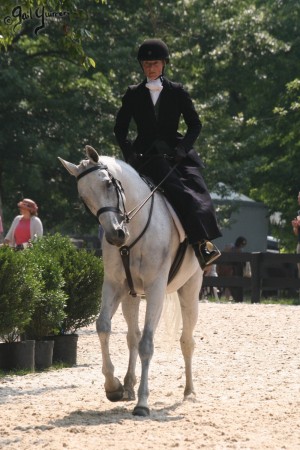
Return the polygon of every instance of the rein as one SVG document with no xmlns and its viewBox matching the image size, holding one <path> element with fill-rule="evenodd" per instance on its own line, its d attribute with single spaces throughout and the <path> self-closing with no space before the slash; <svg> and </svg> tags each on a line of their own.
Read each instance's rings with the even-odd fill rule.
<svg viewBox="0 0 300 450">
<path fill-rule="evenodd" d="M 109 206 L 103 207 L 98 210 L 96 214 L 98 221 L 101 214 L 105 212 L 114 212 L 118 214 L 128 223 L 142 207 L 151 197 L 151 202 L 149 215 L 146 223 L 144 228 L 137 238 L 128 246 L 122 246 L 119 250 L 120 254 L 123 264 L 129 288 L 129 294 L 136 298 L 137 294 L 134 288 L 133 282 L 130 270 L 130 249 L 139 241 L 146 231 L 150 223 L 152 215 L 154 201 L 154 197 L 153 195 L 155 191 L 159 186 L 156 187 L 141 205 L 140 205 L 127 214 L 122 194 L 124 191 L 120 181 L 115 179 L 108 170 L 108 167 L 102 164 L 98 164 L 84 171 L 77 176 L 77 181 L 86 175 L 94 171 L 99 170 L 107 170 L 107 171 L 112 182 L 113 183 L 118 195 L 118 203 L 117 207 Z M 123 205 L 122 204 L 124 213 L 120 210 L 119 203 L 120 196 L 121 196 Z M 129 215 L 134 212 L 131 216 Z"/>
<path fill-rule="evenodd" d="M 127 280 L 129 287 L 129 294 L 136 298 L 137 294 L 134 288 L 133 282 L 130 270 L 130 249 L 139 241 L 146 231 L 150 223 L 150 222 L 152 215 L 154 201 L 154 197 L 152 195 L 150 210 L 149 214 L 148 219 L 144 228 L 138 237 L 128 246 L 122 246 L 120 249 L 120 253 L 122 260 L 127 279 Z"/>
<path fill-rule="evenodd" d="M 118 195 L 118 206 L 116 207 L 109 206 L 100 208 L 95 215 L 98 219 L 101 214 L 105 212 L 114 212 L 120 214 L 124 219 L 126 223 L 129 223 L 130 221 L 140 210 L 148 201 L 154 194 L 164 182 L 177 167 L 179 163 L 177 161 L 169 171 L 165 177 L 161 180 L 159 184 L 154 187 L 149 195 L 142 201 L 140 205 L 137 206 L 127 213 L 126 212 L 124 201 L 122 199 L 123 207 L 123 213 L 119 207 L 119 199 L 120 195 Z M 113 183 L 118 193 L 119 194 L 124 192 L 123 188 L 119 180 L 117 180 L 110 174 L 106 165 L 102 164 L 98 164 L 93 167 L 87 169 L 77 176 L 77 181 L 86 175 L 96 170 L 107 170 L 111 180 Z M 152 206 L 151 209 L 152 212 Z"/>
<path fill-rule="evenodd" d="M 140 210 L 159 188 L 163 183 L 169 176 L 177 167 L 179 163 L 178 161 L 170 170 L 160 183 L 153 188 L 148 196 L 140 205 L 138 205 L 126 214 L 126 222 L 128 223 L 137 213 Z"/>
<path fill-rule="evenodd" d="M 98 210 L 96 214 L 98 221 L 101 214 L 105 212 L 114 212 L 120 215 L 124 219 L 126 223 L 129 223 L 130 221 L 151 198 L 151 204 L 148 218 L 144 228 L 137 238 L 128 246 L 122 246 L 119 250 L 123 264 L 129 288 L 129 294 L 136 298 L 137 294 L 134 288 L 133 282 L 130 269 L 130 249 L 139 241 L 146 231 L 150 223 L 152 215 L 154 200 L 154 194 L 156 191 L 168 177 L 177 167 L 179 163 L 176 163 L 170 170 L 160 183 L 152 189 L 150 194 L 137 206 L 127 213 L 126 212 L 124 201 L 122 194 L 124 191 L 121 182 L 113 177 L 108 170 L 107 166 L 103 164 L 98 164 L 88 169 L 87 169 L 77 176 L 77 181 L 87 174 L 97 170 L 107 170 L 109 176 L 116 190 L 118 199 L 118 203 L 117 207 L 109 206 L 103 207 Z M 120 196 L 122 200 L 123 213 L 120 209 L 119 203 Z"/>
</svg>

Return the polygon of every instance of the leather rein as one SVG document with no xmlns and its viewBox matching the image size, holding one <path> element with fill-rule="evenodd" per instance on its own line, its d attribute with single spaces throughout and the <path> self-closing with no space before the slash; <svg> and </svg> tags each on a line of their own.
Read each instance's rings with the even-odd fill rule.
<svg viewBox="0 0 300 450">
<path fill-rule="evenodd" d="M 106 212 L 114 212 L 120 215 L 127 224 L 144 205 L 151 198 L 150 212 L 144 228 L 137 238 L 129 245 L 120 247 L 119 251 L 123 264 L 129 287 L 129 294 L 136 298 L 137 294 L 134 288 L 133 282 L 130 269 L 130 249 L 139 241 L 146 231 L 150 223 L 153 209 L 154 199 L 154 192 L 157 190 L 161 183 L 153 189 L 149 196 L 139 205 L 129 212 L 127 213 L 125 208 L 124 197 L 123 199 L 124 190 L 120 181 L 113 177 L 109 171 L 107 166 L 103 164 L 98 164 L 85 170 L 77 176 L 77 181 L 86 175 L 97 170 L 107 170 L 109 177 L 115 188 L 118 200 L 117 207 L 111 206 L 101 207 L 96 213 L 97 220 L 99 220 L 100 215 Z M 120 208 L 120 197 L 121 199 L 123 212 Z"/>
</svg>

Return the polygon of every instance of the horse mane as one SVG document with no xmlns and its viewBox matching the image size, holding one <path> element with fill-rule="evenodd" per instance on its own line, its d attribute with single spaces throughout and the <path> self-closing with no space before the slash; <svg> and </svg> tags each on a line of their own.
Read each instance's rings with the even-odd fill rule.
<svg viewBox="0 0 300 450">
<path fill-rule="evenodd" d="M 134 168 L 123 160 L 121 160 L 113 156 L 101 155 L 96 153 L 98 156 L 97 160 L 93 158 L 84 159 L 80 161 L 79 166 L 83 171 L 87 169 L 89 165 L 102 165 L 107 167 L 108 171 L 113 177 L 121 182 L 124 190 L 128 191 L 130 190 L 132 198 L 138 200 L 138 196 L 142 195 L 146 196 L 149 192 L 149 187 Z"/>
<path fill-rule="evenodd" d="M 130 175 L 135 176 L 133 175 L 140 177 L 137 171 L 130 165 L 124 161 L 119 159 L 118 158 L 104 155 L 101 155 L 98 162 L 100 162 L 107 166 L 112 172 L 116 175 L 121 172 L 124 173 L 124 171 L 128 172 L 129 174 Z"/>
</svg>

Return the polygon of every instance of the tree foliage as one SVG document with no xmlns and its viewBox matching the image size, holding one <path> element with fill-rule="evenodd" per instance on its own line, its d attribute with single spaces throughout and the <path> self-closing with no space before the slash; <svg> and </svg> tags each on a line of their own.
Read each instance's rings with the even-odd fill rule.
<svg viewBox="0 0 300 450">
<path fill-rule="evenodd" d="M 218 190 L 218 182 L 267 204 L 270 212 L 279 211 L 284 221 L 276 231 L 288 248 L 292 248 L 290 221 L 293 217 L 299 188 L 297 169 L 299 165 L 299 69 L 300 61 L 299 18 L 300 5 L 296 0 L 200 0 L 156 2 L 149 0 L 97 2 L 93 0 L 33 1 L 20 2 L 24 10 L 44 6 L 46 11 L 67 11 L 63 17 L 51 17 L 46 20 L 44 28 L 35 33 L 39 20 L 25 20 L 14 29 L 1 20 L 2 48 L 0 55 L 0 190 L 6 227 L 15 213 L 15 205 L 21 196 L 33 197 L 40 206 L 41 217 L 47 230 L 67 233 L 86 232 L 94 229 L 96 223 L 83 212 L 77 197 L 76 186 L 57 162 L 57 155 L 76 163 L 82 158 L 84 145 L 90 143 L 102 153 L 121 156 L 113 135 L 114 118 L 127 85 L 138 82 L 143 78 L 136 57 L 138 45 L 149 36 L 162 37 L 170 47 L 171 61 L 167 69 L 167 77 L 183 82 L 191 93 L 203 123 L 203 131 L 196 146 L 206 163 L 205 177 L 211 190 Z M 2 2 L 1 18 L 11 15 L 11 2 L 6 0 Z"/>
</svg>

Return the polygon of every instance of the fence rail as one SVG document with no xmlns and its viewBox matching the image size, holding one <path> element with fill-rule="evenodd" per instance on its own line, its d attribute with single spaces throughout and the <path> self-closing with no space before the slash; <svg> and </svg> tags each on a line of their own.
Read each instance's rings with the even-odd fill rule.
<svg viewBox="0 0 300 450">
<path fill-rule="evenodd" d="M 242 276 L 221 276 L 215 277 L 209 276 L 205 276 L 203 280 L 203 287 L 240 287 L 251 291 L 251 303 L 260 303 L 262 290 L 295 289 L 300 289 L 300 279 L 298 276 L 297 263 L 300 263 L 300 254 L 281 254 L 257 252 L 249 253 L 228 253 L 224 252 L 216 262 L 218 266 L 224 264 L 229 265 L 233 263 L 245 264 L 246 262 L 250 262 L 252 276 L 249 278 Z"/>
</svg>

